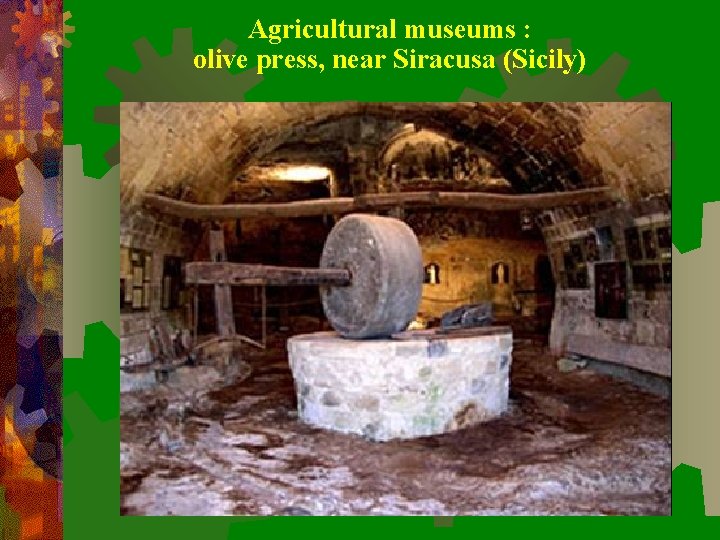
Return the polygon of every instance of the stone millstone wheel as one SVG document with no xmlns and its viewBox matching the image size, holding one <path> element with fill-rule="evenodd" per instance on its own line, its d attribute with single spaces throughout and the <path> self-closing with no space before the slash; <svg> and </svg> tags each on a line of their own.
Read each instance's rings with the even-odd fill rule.
<svg viewBox="0 0 720 540">
<path fill-rule="evenodd" d="M 321 286 L 320 291 L 325 314 L 333 328 L 342 336 L 348 338 L 363 338 L 386 337 L 405 329 L 417 314 L 421 298 L 424 271 L 421 251 L 417 238 L 409 226 L 397 219 L 363 214 L 351 214 L 341 219 L 330 232 L 325 243 L 320 263 L 320 268 L 340 268 L 349 270 L 351 274 L 351 285 L 343 287 L 331 286 Z"/>
</svg>

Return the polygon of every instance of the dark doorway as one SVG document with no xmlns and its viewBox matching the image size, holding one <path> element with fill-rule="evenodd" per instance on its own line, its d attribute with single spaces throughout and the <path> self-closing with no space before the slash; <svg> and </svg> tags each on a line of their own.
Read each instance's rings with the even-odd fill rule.
<svg viewBox="0 0 720 540">
<path fill-rule="evenodd" d="M 554 296 L 555 288 L 555 283 L 549 258 L 545 255 L 540 255 L 536 258 L 535 269 L 535 287 L 538 292 L 552 293 Z"/>
<path fill-rule="evenodd" d="M 537 328 L 540 333 L 549 334 L 554 309 L 555 291 L 556 285 L 553 275 L 551 263 L 549 259 L 546 255 L 540 255 L 536 258 L 535 267 L 535 286 L 537 302 L 537 308 L 536 312 L 537 322 Z"/>
</svg>

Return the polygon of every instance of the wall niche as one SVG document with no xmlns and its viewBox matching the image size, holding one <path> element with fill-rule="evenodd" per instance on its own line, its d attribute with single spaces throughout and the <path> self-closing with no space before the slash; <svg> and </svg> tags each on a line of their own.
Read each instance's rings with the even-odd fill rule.
<svg viewBox="0 0 720 540">
<path fill-rule="evenodd" d="M 434 285 L 440 283 L 440 266 L 436 263 L 430 263 L 424 267 L 424 284 L 430 284 Z"/>
</svg>

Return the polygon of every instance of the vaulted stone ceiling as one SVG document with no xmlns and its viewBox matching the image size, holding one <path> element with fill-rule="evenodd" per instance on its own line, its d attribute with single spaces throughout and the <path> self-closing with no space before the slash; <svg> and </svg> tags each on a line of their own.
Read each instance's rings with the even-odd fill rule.
<svg viewBox="0 0 720 540">
<path fill-rule="evenodd" d="M 346 144 L 365 145 L 380 150 L 407 123 L 443 134 L 457 141 L 480 149 L 518 193 L 560 191 L 605 185 L 613 187 L 619 197 L 634 201 L 657 193 L 670 193 L 670 105 L 666 103 L 368 103 L 346 102 L 322 103 L 147 103 L 124 103 L 121 109 L 121 181 L 124 192 L 172 190 L 179 198 L 208 203 L 223 203 L 232 191 L 232 183 L 250 166 L 275 162 L 299 162 L 341 166 Z"/>
</svg>

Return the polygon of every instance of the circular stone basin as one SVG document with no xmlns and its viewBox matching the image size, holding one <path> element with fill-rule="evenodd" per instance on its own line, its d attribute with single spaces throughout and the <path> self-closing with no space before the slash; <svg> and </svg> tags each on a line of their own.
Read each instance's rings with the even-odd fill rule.
<svg viewBox="0 0 720 540">
<path fill-rule="evenodd" d="M 512 333 L 510 327 L 487 327 L 442 334 L 433 330 L 400 333 L 390 339 L 356 340 L 343 338 L 333 331 L 294 336 L 288 340 L 289 359 L 297 393 L 299 418 L 307 424 L 344 433 L 358 434 L 375 441 L 413 438 L 449 432 L 497 417 L 507 409 L 512 346 Z"/>
</svg>

